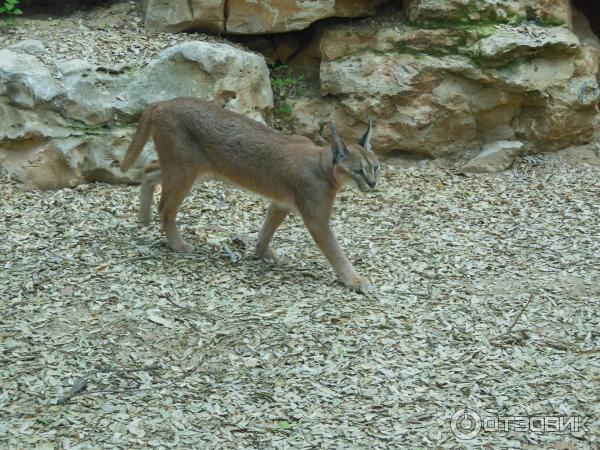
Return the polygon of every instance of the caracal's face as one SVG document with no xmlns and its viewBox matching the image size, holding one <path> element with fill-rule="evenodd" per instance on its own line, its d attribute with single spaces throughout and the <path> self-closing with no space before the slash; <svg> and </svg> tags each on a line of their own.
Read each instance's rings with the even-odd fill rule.
<svg viewBox="0 0 600 450">
<path fill-rule="evenodd" d="M 351 144 L 346 147 L 346 156 L 335 165 L 335 174 L 336 178 L 340 184 L 358 188 L 361 192 L 369 192 L 375 188 L 381 168 L 380 164 L 374 152 L 366 149 L 357 144 Z"/>
</svg>

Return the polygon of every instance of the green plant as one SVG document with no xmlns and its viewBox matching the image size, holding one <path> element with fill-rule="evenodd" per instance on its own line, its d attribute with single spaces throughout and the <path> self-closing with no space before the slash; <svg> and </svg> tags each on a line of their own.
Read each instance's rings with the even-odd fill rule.
<svg viewBox="0 0 600 450">
<path fill-rule="evenodd" d="M 292 113 L 293 109 L 290 100 L 303 95 L 306 93 L 306 84 L 303 74 L 294 74 L 287 65 L 279 65 L 271 68 L 271 84 L 274 96 L 275 110 L 280 116 L 289 117 Z"/>
<path fill-rule="evenodd" d="M 288 97 L 294 97 L 303 95 L 305 92 L 304 74 L 294 75 L 287 65 L 280 65 L 278 66 L 274 66 L 271 70 L 272 80 L 271 82 L 273 90 L 278 94 Z"/>
<path fill-rule="evenodd" d="M 291 115 L 292 111 L 292 106 L 288 103 L 284 102 L 279 105 L 278 110 L 281 114 L 287 115 Z"/>
<path fill-rule="evenodd" d="M 14 25 L 14 16 L 23 14 L 23 11 L 16 6 L 21 2 L 18 0 L 3 0 L 3 4 L 1 0 L 0 1 L 0 15 L 2 14 L 6 15 L 5 22 L 8 26 Z"/>
</svg>

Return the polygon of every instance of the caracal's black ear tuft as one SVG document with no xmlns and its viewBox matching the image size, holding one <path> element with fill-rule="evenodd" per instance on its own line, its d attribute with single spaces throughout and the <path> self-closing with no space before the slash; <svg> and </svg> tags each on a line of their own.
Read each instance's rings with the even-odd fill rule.
<svg viewBox="0 0 600 450">
<path fill-rule="evenodd" d="M 372 131 L 373 130 L 371 117 L 367 115 L 368 127 L 368 128 L 361 138 L 358 140 L 358 144 L 364 148 L 369 151 L 372 151 L 372 148 L 370 142 Z"/>
<path fill-rule="evenodd" d="M 334 122 L 331 123 L 331 128 L 333 141 L 332 145 L 333 161 L 335 165 L 340 161 L 346 158 L 348 153 L 347 149 L 345 145 L 342 141 L 339 135 L 338 135 L 336 126 Z"/>
</svg>

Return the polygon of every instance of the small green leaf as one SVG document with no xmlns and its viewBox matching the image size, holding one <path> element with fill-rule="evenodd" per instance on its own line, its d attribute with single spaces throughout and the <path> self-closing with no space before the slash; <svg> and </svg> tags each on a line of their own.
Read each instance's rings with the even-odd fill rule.
<svg viewBox="0 0 600 450">
<path fill-rule="evenodd" d="M 291 425 L 289 422 L 285 421 L 278 421 L 276 424 L 279 429 L 286 430 L 287 430 L 293 427 Z"/>
<path fill-rule="evenodd" d="M 7 12 L 6 11 L 6 8 L 4 7 L 0 7 L 0 14 L 3 13 Z"/>
<path fill-rule="evenodd" d="M 23 14 L 23 11 L 21 9 L 17 8 L 16 7 L 13 11 L 14 14 L 19 15 Z"/>
</svg>

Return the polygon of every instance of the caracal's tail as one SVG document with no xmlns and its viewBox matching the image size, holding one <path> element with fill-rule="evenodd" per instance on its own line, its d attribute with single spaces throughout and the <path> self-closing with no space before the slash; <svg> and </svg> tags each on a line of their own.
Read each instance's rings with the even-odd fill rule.
<svg viewBox="0 0 600 450">
<path fill-rule="evenodd" d="M 142 151 L 144 146 L 148 139 L 152 130 L 152 120 L 153 106 L 149 106 L 141 115 L 138 127 L 128 148 L 120 165 L 121 172 L 126 172 L 139 156 Z"/>
</svg>

